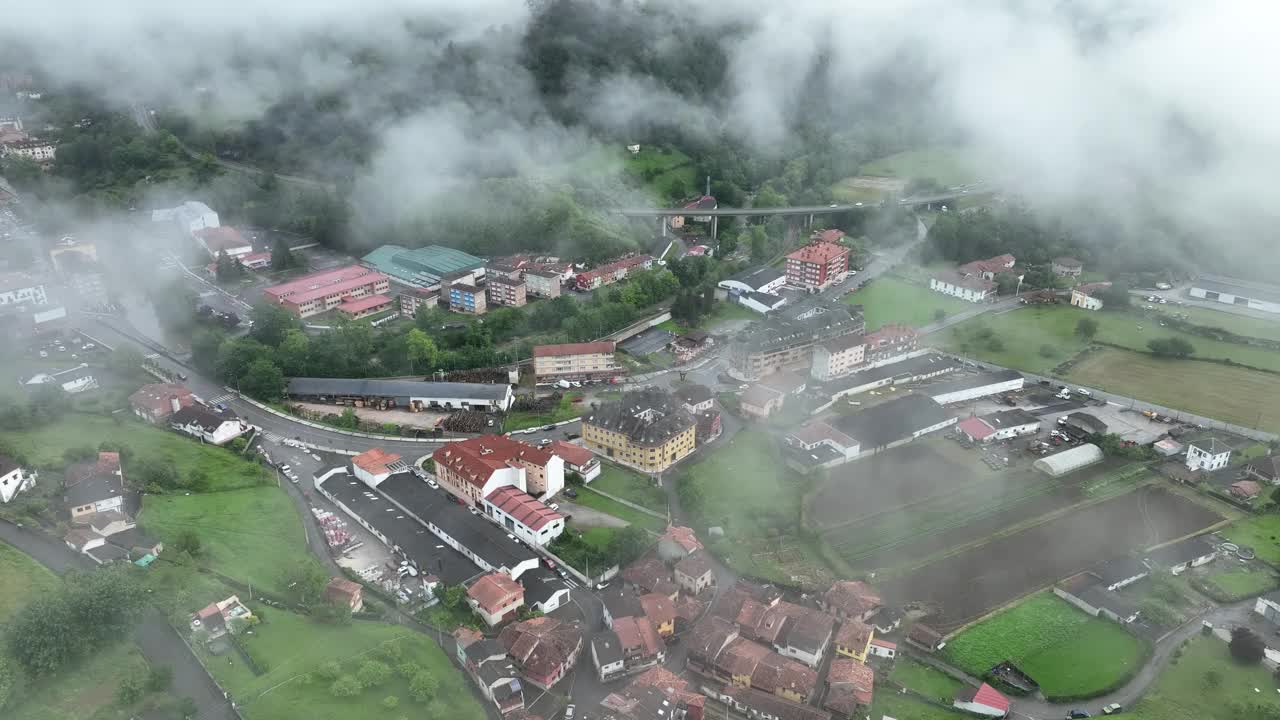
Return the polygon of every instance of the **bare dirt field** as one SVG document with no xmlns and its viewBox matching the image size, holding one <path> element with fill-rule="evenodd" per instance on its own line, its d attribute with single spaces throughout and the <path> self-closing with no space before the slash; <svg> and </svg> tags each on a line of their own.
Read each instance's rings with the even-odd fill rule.
<svg viewBox="0 0 1280 720">
<path fill-rule="evenodd" d="M 879 585 L 887 598 L 896 603 L 923 602 L 938 610 L 927 622 L 941 630 L 951 630 L 973 620 L 1023 594 L 1052 583 L 1102 561 L 1118 557 L 1134 549 L 1144 548 L 1198 531 L 1223 519 L 1219 514 L 1155 485 L 1147 485 L 1127 494 L 1083 508 L 1028 529 L 934 562 L 902 577 Z"/>
</svg>

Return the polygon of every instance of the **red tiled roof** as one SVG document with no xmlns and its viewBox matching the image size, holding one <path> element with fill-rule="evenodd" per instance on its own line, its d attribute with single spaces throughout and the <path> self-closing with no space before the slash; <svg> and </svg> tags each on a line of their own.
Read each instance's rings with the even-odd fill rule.
<svg viewBox="0 0 1280 720">
<path fill-rule="evenodd" d="M 853 709 L 847 707 L 848 701 L 853 700 L 856 704 L 866 706 L 872 703 L 874 688 L 874 671 L 866 665 L 853 659 L 839 658 L 832 661 L 826 681 L 831 688 L 828 700 L 828 706 L 847 711 Z"/>
<path fill-rule="evenodd" d="M 714 568 L 704 551 L 697 551 L 678 561 L 675 566 L 676 571 L 688 577 L 696 579 L 704 576 Z"/>
<path fill-rule="evenodd" d="M 641 588 L 647 592 L 655 590 L 660 582 L 669 580 L 670 573 L 664 564 L 650 553 L 634 562 L 622 571 L 622 575 L 625 581 Z"/>
<path fill-rule="evenodd" d="M 874 638 L 871 643 L 872 645 L 889 649 L 897 649 L 897 644 L 893 642 L 879 638 Z"/>
<path fill-rule="evenodd" d="M 869 346 L 878 346 L 886 344 L 895 344 L 912 341 L 918 338 L 920 334 L 919 330 L 911 326 L 899 324 L 891 324 L 882 326 L 875 331 L 866 335 L 865 340 Z"/>
<path fill-rule="evenodd" d="M 332 598 L 340 598 L 344 600 L 348 600 L 355 597 L 361 593 L 361 585 L 353 581 L 346 578 L 335 577 L 330 580 L 325 589 L 326 596 Z"/>
<path fill-rule="evenodd" d="M 957 425 L 957 427 L 975 440 L 982 440 L 994 433 L 995 429 L 985 421 L 978 417 L 974 416 L 960 421 Z"/>
<path fill-rule="evenodd" d="M 797 260 L 801 262 L 825 264 L 842 255 L 847 255 L 849 251 L 846 247 L 834 243 L 819 240 L 790 253 L 786 256 L 788 260 Z"/>
<path fill-rule="evenodd" d="M 516 596 L 523 597 L 524 588 L 504 573 L 494 572 L 483 576 L 473 583 L 467 592 L 468 596 L 477 602 L 480 607 L 491 613 L 508 600 Z"/>
<path fill-rule="evenodd" d="M 957 691 L 954 696 L 956 701 L 981 704 L 1007 713 L 1010 706 L 1009 700 L 988 684 L 984 683 L 978 689 L 968 688 Z"/>
<path fill-rule="evenodd" d="M 962 272 L 975 274 L 979 274 L 984 272 L 997 273 L 1008 271 L 1016 260 L 1014 256 L 1009 254 L 1004 254 L 983 260 L 977 260 L 962 264 L 958 267 Z"/>
<path fill-rule="evenodd" d="M 582 632 L 576 627 L 550 617 L 539 617 L 509 625 L 500 633 L 499 639 L 523 672 L 537 678 L 550 677 L 560 668 L 569 663 L 572 656 L 581 646 Z"/>
<path fill-rule="evenodd" d="M 1079 292 L 1087 296 L 1091 296 L 1098 291 L 1111 287 L 1112 283 L 1108 282 L 1096 282 L 1079 285 L 1072 290 L 1075 292 Z"/>
<path fill-rule="evenodd" d="M 131 405 L 149 410 L 153 412 L 167 412 L 171 410 L 171 400 L 177 398 L 181 406 L 190 405 L 193 401 L 191 391 L 181 384 L 146 384 L 132 394 L 129 398 Z"/>
<path fill-rule="evenodd" d="M 822 242 L 832 243 L 836 243 L 847 234 L 843 230 L 833 228 L 824 230 L 816 234 L 817 239 Z"/>
<path fill-rule="evenodd" d="M 379 294 L 359 298 L 348 298 L 343 300 L 338 307 L 340 311 L 353 314 L 381 306 L 390 305 L 393 301 L 390 297 Z"/>
<path fill-rule="evenodd" d="M 1252 480 L 1242 480 L 1236 482 L 1231 485 L 1231 493 L 1245 497 L 1254 497 L 1260 494 L 1262 489 L 1259 483 Z"/>
<path fill-rule="evenodd" d="M 639 649 L 642 657 L 651 657 L 658 654 L 662 647 L 662 644 L 652 622 L 647 617 L 626 617 L 613 619 L 613 631 L 618 636 L 621 647 L 625 649 Z"/>
<path fill-rule="evenodd" d="M 553 457 L 550 452 L 504 436 L 486 435 L 459 442 L 450 443 L 432 453 L 432 460 L 439 466 L 444 467 L 462 476 L 474 486 L 482 488 L 494 471 L 512 467 L 519 467 L 519 459 L 544 468 Z"/>
<path fill-rule="evenodd" d="M 389 471 L 389 466 L 401 460 L 401 456 L 394 453 L 387 452 L 379 448 L 374 448 L 352 457 L 352 462 L 355 466 L 371 474 L 378 475 Z"/>
<path fill-rule="evenodd" d="M 646 617 L 657 626 L 674 622 L 676 618 L 676 611 L 672 602 L 669 597 L 655 593 L 641 595 L 639 599 Z"/>
<path fill-rule="evenodd" d="M 493 491 L 486 496 L 485 500 L 536 532 L 548 524 L 563 517 L 563 516 L 514 486 L 505 486 Z"/>
<path fill-rule="evenodd" d="M 587 282 L 596 277 L 608 276 L 615 274 L 618 270 L 627 269 L 650 262 L 654 259 L 648 255 L 638 255 L 622 259 L 596 268 L 592 270 L 581 273 L 577 276 L 579 282 Z"/>
<path fill-rule="evenodd" d="M 848 648 L 860 650 L 865 647 L 872 634 L 871 627 L 855 619 L 850 618 L 843 623 L 836 635 L 835 641 L 837 645 Z"/>
<path fill-rule="evenodd" d="M 289 302 L 299 304 L 310 300 L 382 280 L 389 280 L 388 276 L 378 273 L 360 265 L 352 265 L 310 274 L 288 282 L 266 288 L 263 293 L 278 301 L 285 299 Z"/>
<path fill-rule="evenodd" d="M 859 615 L 880 606 L 882 602 L 879 593 L 862 581 L 839 581 L 832 585 L 824 597 L 827 605 L 850 616 Z"/>
<path fill-rule="evenodd" d="M 592 452 L 584 447 L 560 440 L 556 440 L 551 443 L 550 449 L 552 453 L 559 456 L 564 459 L 567 464 L 580 467 L 589 463 L 595 455 Z"/>
<path fill-rule="evenodd" d="M 232 250 L 252 246 L 245 239 L 240 232 L 233 227 L 225 226 L 198 229 L 195 234 L 210 251 L 216 253 L 220 251 L 225 252 Z"/>
<path fill-rule="evenodd" d="M 686 553 L 691 553 L 702 548 L 702 543 L 697 539 L 695 531 L 687 527 L 673 525 L 668 527 L 663 536 L 662 539 L 674 542 L 684 549 Z"/>
<path fill-rule="evenodd" d="M 540 345 L 533 348 L 533 357 L 551 357 L 603 353 L 614 353 L 616 344 L 612 341 L 598 341 L 600 342 L 577 343 L 550 345 Z"/>
</svg>

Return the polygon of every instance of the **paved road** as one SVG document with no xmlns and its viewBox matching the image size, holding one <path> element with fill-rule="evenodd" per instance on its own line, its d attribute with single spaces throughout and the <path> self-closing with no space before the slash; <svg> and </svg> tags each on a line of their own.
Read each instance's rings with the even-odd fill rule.
<svg viewBox="0 0 1280 720">
<path fill-rule="evenodd" d="M 182 640 L 158 611 L 150 608 L 145 611 L 135 634 L 135 638 L 144 656 L 153 667 L 167 667 L 173 670 L 172 695 L 193 698 L 200 711 L 198 720 L 239 720 L 229 703 Z M 0 539 L 16 547 L 55 572 L 61 574 L 74 570 L 92 569 L 95 565 L 86 557 L 72 551 L 62 544 L 30 529 L 21 528 L 0 519 Z"/>
<path fill-rule="evenodd" d="M 1184 305 L 1223 312 L 1261 320 L 1266 320 L 1280 324 L 1280 316 L 1252 308 L 1191 297 L 1188 293 L 1193 283 L 1185 282 L 1168 291 L 1154 290 L 1131 290 L 1133 304 L 1138 306 L 1146 304 L 1144 298 L 1152 295 L 1169 299 L 1170 303 L 1159 306 L 1160 310 L 1171 313 L 1177 311 L 1178 307 L 1172 302 L 1176 300 Z"/>
<path fill-rule="evenodd" d="M 728 217 L 806 215 L 831 214 L 871 208 L 873 203 L 842 204 L 780 207 L 738 208 L 724 207 L 692 211 L 687 208 L 626 208 L 614 210 L 618 214 L 630 217 L 648 217 L 699 216 Z M 906 197 L 895 201 L 898 206 L 914 206 L 941 202 L 989 192 L 985 184 L 976 183 L 944 192 Z"/>
</svg>

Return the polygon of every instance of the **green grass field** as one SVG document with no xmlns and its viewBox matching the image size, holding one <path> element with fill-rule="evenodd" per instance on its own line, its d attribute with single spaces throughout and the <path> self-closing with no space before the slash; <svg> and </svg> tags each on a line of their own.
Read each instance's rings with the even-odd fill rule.
<svg viewBox="0 0 1280 720">
<path fill-rule="evenodd" d="M 1139 353 L 1107 348 L 1090 354 L 1073 367 L 1067 377 L 1074 382 L 1128 395 L 1143 400 L 1248 427 L 1256 427 L 1272 432 L 1280 432 L 1280 404 L 1259 401 L 1263 398 L 1280 397 L 1280 376 L 1216 363 L 1162 359 Z"/>
<path fill-rule="evenodd" d="M 1128 720 L 1242 720 L 1246 718 L 1262 718 L 1233 707 L 1235 703 L 1261 704 L 1275 712 L 1280 710 L 1280 693 L 1275 692 L 1275 682 L 1270 671 L 1262 665 L 1246 666 L 1235 662 L 1229 655 L 1227 644 L 1216 638 L 1201 636 L 1192 639 L 1186 646 L 1181 658 L 1167 666 L 1151 689 L 1132 711 L 1119 716 Z M 1210 687 L 1204 679 L 1210 670 L 1218 672 L 1222 682 L 1216 687 Z"/>
<path fill-rule="evenodd" d="M 888 717 L 898 720 L 962 720 L 967 718 L 971 720 L 974 716 L 928 704 L 908 696 L 899 695 L 883 690 L 877 690 L 869 715 L 873 720 Z"/>
<path fill-rule="evenodd" d="M 979 678 L 1003 660 L 1010 660 L 1039 683 L 1045 696 L 1084 695 L 1103 691 L 1145 662 L 1146 652 L 1142 642 L 1115 624 L 1088 616 L 1050 593 L 1042 593 L 965 630 L 950 640 L 943 652 L 944 658 Z"/>
<path fill-rule="evenodd" d="M 302 521 L 292 501 L 282 489 L 272 486 L 216 493 L 185 495 L 145 496 L 139 521 L 146 531 L 170 545 L 183 530 L 193 529 L 202 542 L 201 564 L 235 579 L 271 590 L 281 591 L 282 574 L 290 567 L 310 557 L 305 542 Z"/>
<path fill-rule="evenodd" d="M 1204 581 L 1215 587 L 1225 596 L 1229 596 L 1235 601 L 1258 596 L 1280 586 L 1280 581 L 1274 571 L 1255 563 L 1248 566 L 1239 566 L 1207 576 Z"/>
<path fill-rule="evenodd" d="M 640 153 L 634 156 L 624 150 L 622 163 L 626 173 L 636 180 L 650 188 L 659 201 L 665 202 L 669 200 L 677 188 L 681 189 L 680 196 L 691 196 L 700 193 L 701 186 L 695 176 L 695 169 L 689 157 L 680 151 L 672 149 L 667 154 L 652 146 L 642 146 Z"/>
<path fill-rule="evenodd" d="M 801 497 L 807 485 L 805 478 L 787 469 L 776 453 L 774 439 L 767 433 L 757 430 L 745 430 L 698 462 L 685 468 L 679 483 L 691 483 L 703 497 L 702 507 L 696 510 L 685 507 L 705 525 L 723 527 L 726 536 L 711 543 L 712 548 L 737 570 L 763 579 L 786 580 L 793 575 L 810 575 L 819 569 L 817 555 L 798 535 Z"/>
<path fill-rule="evenodd" d="M 264 622 L 254 628 L 254 636 L 245 636 L 250 652 L 268 662 L 268 672 L 255 677 L 236 652 L 204 660 L 220 684 L 236 697 L 250 720 L 347 720 L 351 718 L 413 716 L 483 720 L 485 713 L 466 685 L 467 679 L 435 644 L 423 636 L 399 626 L 358 620 L 347 626 L 313 623 L 298 615 L 278 609 L 267 609 Z M 406 680 L 395 675 L 382 686 L 363 689 L 356 697 L 338 698 L 329 692 L 330 683 L 313 675 L 325 662 L 338 661 L 344 674 L 356 674 L 362 661 L 376 659 L 395 667 L 401 662 L 414 662 L 432 674 L 440 684 L 434 705 L 423 705 L 410 697 Z M 400 646 L 404 659 L 390 662 L 383 654 L 391 643 Z M 379 704 L 388 696 L 399 697 L 399 711 L 385 712 Z"/>
<path fill-rule="evenodd" d="M 124 417 L 119 419 L 79 414 L 68 414 L 58 422 L 31 431 L 3 433 L 4 439 L 12 444 L 15 451 L 25 454 L 29 461 L 40 467 L 61 467 L 65 465 L 63 454 L 68 448 L 87 447 L 96 449 L 100 442 L 109 442 L 125 445 L 132 451 L 134 459 L 158 459 L 172 464 L 180 475 L 185 476 L 198 467 L 203 470 L 210 480 L 210 489 L 222 490 L 262 485 L 268 477 L 262 467 L 226 449 L 200 443 L 196 440 Z M 128 475 L 129 465 L 127 460 L 123 470 Z"/>
<path fill-rule="evenodd" d="M 667 509 L 666 497 L 662 488 L 656 486 L 650 478 L 635 471 L 606 463 L 601 467 L 601 474 L 590 483 L 590 488 L 603 491 L 660 513 L 666 513 Z"/>
<path fill-rule="evenodd" d="M 629 524 L 657 532 L 664 530 L 666 526 L 666 521 L 626 506 L 592 491 L 587 487 L 579 490 L 577 498 L 573 499 L 574 503 L 600 511 L 625 521 Z"/>
<path fill-rule="evenodd" d="M 1262 514 L 1244 518 L 1221 530 L 1221 534 L 1230 541 L 1239 545 L 1253 548 L 1259 559 L 1272 564 L 1280 564 L 1280 514 Z"/>
<path fill-rule="evenodd" d="M 1190 306 L 1157 305 L 1154 312 L 1162 314 L 1185 313 L 1189 322 L 1203 326 L 1220 328 L 1239 335 L 1280 341 L 1280 322 L 1268 319 L 1257 318 L 1205 308 Z"/>
<path fill-rule="evenodd" d="M 948 315 L 974 308 L 972 304 L 931 291 L 927 288 L 889 277 L 880 277 L 868 286 L 844 297 L 848 304 L 860 304 L 864 306 L 864 317 L 869 331 L 890 323 L 902 323 L 918 327 L 936 322 L 936 314 L 939 309 Z"/>
<path fill-rule="evenodd" d="M 1160 338 L 1179 337 L 1188 341 L 1194 348 L 1193 359 L 1223 359 L 1266 370 L 1280 372 L 1280 353 L 1257 347 L 1216 341 L 1162 327 L 1154 319 L 1132 312 L 1088 312 L 1066 305 L 1029 307 L 964 322 L 948 330 L 941 341 L 949 349 L 990 362 L 1033 372 L 1046 372 L 1084 348 L 1089 343 L 1074 333 L 1080 318 L 1089 317 L 1099 324 L 1096 340 L 1143 352 L 1147 351 L 1147 341 Z M 978 336 L 985 328 L 994 332 L 1004 346 L 994 351 Z M 1040 347 L 1050 345 L 1055 351 L 1047 357 L 1040 353 Z"/>
<path fill-rule="evenodd" d="M 14 688 L 12 703 L 4 708 L 3 717 L 8 720 L 129 720 L 140 714 L 136 706 L 123 707 L 116 704 L 114 694 L 118 683 L 125 677 L 145 677 L 148 666 L 133 642 L 119 642 L 95 653 L 83 662 L 56 675 L 34 681 L 24 681 Z"/>
<path fill-rule="evenodd" d="M 942 146 L 934 146 L 897 153 L 863 164 L 860 169 L 862 175 L 893 177 L 908 179 L 917 178 L 931 178 L 946 186 L 970 182 L 976 179 L 976 174 L 971 165 L 971 160 L 967 152 L 961 149 Z"/>
<path fill-rule="evenodd" d="M 581 392 L 571 392 L 562 395 L 559 405 L 549 412 L 543 413 L 536 413 L 524 411 L 513 411 L 508 413 L 503 423 L 503 429 L 507 432 L 561 422 L 578 417 L 582 414 L 585 403 L 581 402 L 573 402 L 574 397 L 580 399 L 584 396 Z"/>
<path fill-rule="evenodd" d="M 13 546 L 0 542 L 0 626 L 4 623 L 30 600 L 56 587 L 59 581 L 53 573 Z"/>
<path fill-rule="evenodd" d="M 905 656 L 899 656 L 889 677 L 892 681 L 931 698 L 951 698 L 956 690 L 964 687 L 963 683 L 940 671 L 915 661 Z"/>
</svg>

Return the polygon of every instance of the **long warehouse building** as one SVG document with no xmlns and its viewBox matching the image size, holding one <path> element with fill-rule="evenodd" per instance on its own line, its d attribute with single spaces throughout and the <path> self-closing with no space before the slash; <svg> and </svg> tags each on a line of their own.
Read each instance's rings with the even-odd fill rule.
<svg viewBox="0 0 1280 720">
<path fill-rule="evenodd" d="M 514 396 L 510 385 L 502 383 L 467 383 L 372 379 L 313 378 L 290 378 L 286 393 L 293 399 L 345 405 L 406 409 L 411 412 L 442 410 L 506 411 L 512 406 Z"/>
<path fill-rule="evenodd" d="M 991 372 L 984 372 L 935 383 L 919 389 L 916 391 L 931 398 L 941 405 L 956 403 L 1022 389 L 1024 385 L 1024 377 L 1017 371 L 1007 369 Z"/>
</svg>

